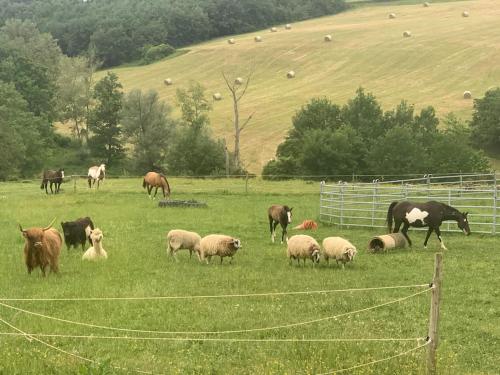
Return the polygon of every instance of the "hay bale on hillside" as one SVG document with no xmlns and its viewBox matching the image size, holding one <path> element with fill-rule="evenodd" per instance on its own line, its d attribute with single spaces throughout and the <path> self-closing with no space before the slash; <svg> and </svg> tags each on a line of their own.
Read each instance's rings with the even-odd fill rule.
<svg viewBox="0 0 500 375">
<path fill-rule="evenodd" d="M 172 79 L 170 78 L 168 78 L 164 80 L 164 84 L 168 86 L 172 85 L 173 83 Z"/>
<path fill-rule="evenodd" d="M 472 97 L 472 93 L 469 91 L 464 91 L 463 96 L 464 99 L 471 99 Z"/>
<path fill-rule="evenodd" d="M 277 32 L 278 31 L 276 27 L 271 27 L 270 32 Z"/>
<path fill-rule="evenodd" d="M 239 77 L 236 78 L 234 83 L 237 85 L 239 85 L 243 84 L 243 78 Z"/>
<path fill-rule="evenodd" d="M 287 72 L 287 78 L 288 78 L 290 79 L 295 77 L 295 73 L 292 69 L 291 71 Z"/>
<path fill-rule="evenodd" d="M 217 92 L 213 94 L 213 99 L 216 101 L 220 101 L 222 99 L 222 95 L 218 92 Z"/>
<path fill-rule="evenodd" d="M 404 31 L 403 33 L 403 37 L 411 37 L 411 32 L 409 31 Z"/>
<path fill-rule="evenodd" d="M 462 17 L 469 17 L 469 12 L 467 11 L 463 11 L 462 13 Z"/>
<path fill-rule="evenodd" d="M 229 40 L 228 38 L 228 44 L 235 44 L 235 39 L 234 38 L 230 38 Z"/>
<path fill-rule="evenodd" d="M 332 40 L 332 36 L 329 34 L 328 34 L 324 36 L 324 41 L 327 42 L 331 42 Z"/>
<path fill-rule="evenodd" d="M 423 5 L 423 7 L 429 7 L 430 5 L 430 3 L 428 2 L 424 2 Z"/>
<path fill-rule="evenodd" d="M 290 30 L 292 28 L 291 24 L 286 24 L 285 27 L 286 30 Z"/>
<path fill-rule="evenodd" d="M 255 42 L 261 42 L 262 40 L 263 39 L 259 36 L 255 36 L 254 39 Z"/>
<path fill-rule="evenodd" d="M 390 19 L 392 19 L 396 18 L 396 14 L 394 13 L 390 13 L 389 16 Z"/>
</svg>

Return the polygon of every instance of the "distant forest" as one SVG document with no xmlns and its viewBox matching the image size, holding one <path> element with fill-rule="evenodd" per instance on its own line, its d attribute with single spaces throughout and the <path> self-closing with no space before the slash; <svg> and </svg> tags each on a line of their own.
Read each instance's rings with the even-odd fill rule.
<svg viewBox="0 0 500 375">
<path fill-rule="evenodd" d="M 338 13 L 350 7 L 344 0 L 105 0 L 0 0 L 0 27 L 9 19 L 29 20 L 35 23 L 40 31 L 50 33 L 57 41 L 63 53 L 69 56 L 83 55 L 92 44 L 104 68 L 142 59 L 145 49 L 160 45 L 170 45 L 176 48 L 225 35 L 245 33 L 273 25 Z"/>
</svg>

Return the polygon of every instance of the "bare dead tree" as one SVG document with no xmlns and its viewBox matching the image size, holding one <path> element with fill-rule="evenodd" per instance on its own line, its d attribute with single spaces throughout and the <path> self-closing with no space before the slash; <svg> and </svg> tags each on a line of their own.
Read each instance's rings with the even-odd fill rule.
<svg viewBox="0 0 500 375">
<path fill-rule="evenodd" d="M 221 73 L 231 94 L 233 102 L 234 117 L 233 118 L 234 134 L 235 140 L 234 147 L 233 164 L 235 169 L 239 170 L 241 166 L 240 149 L 240 137 L 241 133 L 246 127 L 252 118 L 255 112 L 249 115 L 247 119 L 240 125 L 239 103 L 245 94 L 250 83 L 253 72 L 253 69 L 249 74 L 244 86 L 242 86 L 235 80 L 232 82 L 229 80 L 224 72 Z"/>
</svg>

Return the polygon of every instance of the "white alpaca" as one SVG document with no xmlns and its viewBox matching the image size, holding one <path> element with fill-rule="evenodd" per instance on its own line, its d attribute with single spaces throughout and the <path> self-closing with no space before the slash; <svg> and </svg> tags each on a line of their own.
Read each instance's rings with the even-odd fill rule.
<svg viewBox="0 0 500 375">
<path fill-rule="evenodd" d="M 107 254 L 102 245 L 102 241 L 103 235 L 101 229 L 95 228 L 97 229 L 92 230 L 90 235 L 92 242 L 93 246 L 86 250 L 82 257 L 83 260 L 90 260 L 107 259 Z"/>
</svg>

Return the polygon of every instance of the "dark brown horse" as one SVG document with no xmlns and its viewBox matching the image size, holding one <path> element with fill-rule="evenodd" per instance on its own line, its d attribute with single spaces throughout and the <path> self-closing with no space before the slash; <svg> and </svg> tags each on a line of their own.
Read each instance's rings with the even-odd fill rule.
<svg viewBox="0 0 500 375">
<path fill-rule="evenodd" d="M 285 239 L 288 243 L 287 230 L 287 225 L 291 223 L 292 215 L 292 208 L 285 205 L 272 205 L 268 210 L 268 214 L 271 237 L 273 244 L 275 240 L 275 231 L 278 223 L 281 225 L 282 229 L 281 244 Z"/>
<path fill-rule="evenodd" d="M 45 170 L 43 173 L 42 182 L 40 188 L 43 189 L 45 188 L 46 194 L 48 194 L 48 190 L 47 188 L 50 183 L 50 189 L 52 194 L 54 194 L 53 188 L 52 187 L 54 183 L 55 187 L 55 194 L 59 193 L 61 183 L 63 182 L 64 178 L 64 169 L 60 169 L 56 171 L 54 170 Z"/>
<path fill-rule="evenodd" d="M 143 179 L 143 188 L 147 188 L 148 194 L 150 198 L 155 199 L 157 192 L 159 187 L 161 187 L 163 194 L 163 198 L 167 198 L 171 193 L 170 187 L 165 175 L 155 172 L 148 172 Z M 151 197 L 151 193 L 154 186 L 156 188 L 155 192 L 153 197 Z"/>
<path fill-rule="evenodd" d="M 395 201 L 390 204 L 387 215 L 388 231 L 397 233 L 403 223 L 403 228 L 401 231 L 411 247 L 412 243 L 407 234 L 409 226 L 416 227 L 428 227 L 427 234 L 424 243 L 424 247 L 426 248 L 428 240 L 432 232 L 435 231 L 441 245 L 441 249 L 446 249 L 442 239 L 439 227 L 443 221 L 452 220 L 456 221 L 459 228 L 467 235 L 471 234 L 467 218 L 468 212 L 463 213 L 456 209 L 443 203 L 432 201 L 424 203 L 412 203 L 408 201 L 399 202 Z M 394 231 L 392 228 L 393 218 L 394 220 Z"/>
</svg>

